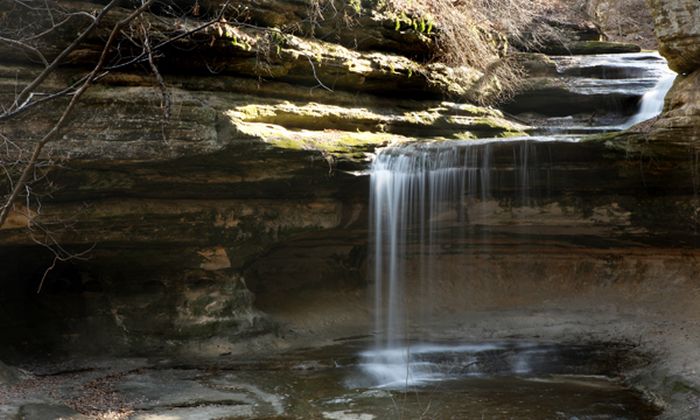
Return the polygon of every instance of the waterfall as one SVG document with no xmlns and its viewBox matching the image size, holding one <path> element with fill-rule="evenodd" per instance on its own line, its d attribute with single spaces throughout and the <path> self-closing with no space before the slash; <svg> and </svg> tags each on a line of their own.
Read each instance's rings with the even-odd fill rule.
<svg viewBox="0 0 700 420">
<path fill-rule="evenodd" d="M 420 367 L 413 363 L 407 347 L 403 347 L 411 323 L 428 321 L 432 312 L 431 278 L 436 275 L 430 254 L 435 243 L 445 235 L 444 227 L 454 227 L 458 233 L 466 223 L 465 200 L 480 191 L 483 197 L 488 194 L 490 181 L 491 144 L 482 144 L 478 146 L 419 144 L 395 149 L 389 148 L 379 154 L 372 167 L 370 183 L 370 242 L 374 249 L 372 255 L 374 266 L 375 350 L 365 353 L 367 371 L 380 385 L 410 383 L 427 378 L 430 372 L 415 370 Z M 421 298 L 417 308 L 410 309 L 408 305 L 405 259 L 409 253 L 419 255 L 418 286 Z"/>
<path fill-rule="evenodd" d="M 408 319 L 420 314 L 422 318 L 429 317 L 430 302 L 426 302 L 413 314 L 406 313 L 404 284 L 405 268 L 402 262 L 412 245 L 422 260 L 420 277 L 431 276 L 431 262 L 425 256 L 446 227 L 452 226 L 458 230 L 466 224 L 465 200 L 480 191 L 485 196 L 489 192 L 491 148 L 490 144 L 482 144 L 477 147 L 452 146 L 440 147 L 425 144 L 396 149 L 388 149 L 379 154 L 372 168 L 370 186 L 370 231 L 373 236 L 370 240 L 373 245 L 375 292 L 375 329 L 380 332 L 377 345 L 391 347 L 399 345 L 403 339 Z M 430 287 L 429 279 L 421 278 L 420 287 L 427 299 Z"/>
<path fill-rule="evenodd" d="M 532 198 L 529 193 L 530 186 L 538 180 L 538 168 L 533 172 L 533 163 L 537 157 L 538 142 L 521 139 L 514 141 L 500 139 L 450 143 L 426 143 L 386 149 L 380 152 L 372 167 L 370 181 L 370 236 L 372 267 L 371 277 L 374 281 L 374 315 L 375 345 L 373 350 L 363 353 L 365 370 L 381 385 L 392 384 L 396 385 L 413 384 L 431 378 L 430 373 L 425 364 L 417 363 L 408 344 L 411 329 L 430 325 L 439 310 L 439 294 L 433 290 L 439 282 L 460 280 L 445 278 L 448 274 L 441 270 L 435 254 L 459 246 L 459 241 L 473 234 L 485 243 L 487 238 L 477 235 L 477 226 L 469 219 L 471 215 L 488 213 L 481 207 L 492 195 L 494 184 L 500 184 L 500 179 L 494 177 L 494 149 L 500 147 L 502 157 L 512 156 L 512 160 L 498 170 L 519 192 L 520 205 L 528 206 Z"/>
<path fill-rule="evenodd" d="M 665 96 L 671 88 L 677 74 L 668 70 L 659 80 L 655 86 L 649 91 L 644 94 L 640 100 L 640 104 L 638 112 L 634 115 L 625 123 L 625 127 L 631 127 L 631 126 L 641 122 L 655 117 L 663 111 Z"/>
<path fill-rule="evenodd" d="M 486 276 L 466 264 L 457 269 L 449 264 L 452 255 L 472 253 L 474 260 L 491 254 L 499 242 L 492 232 L 503 232 L 497 215 L 492 215 L 493 207 L 502 211 L 510 206 L 510 213 L 505 218 L 517 240 L 509 247 L 518 247 L 536 233 L 526 219 L 539 204 L 535 200 L 549 194 L 552 166 L 552 149 L 546 142 L 573 142 L 581 138 L 575 134 L 507 139 L 421 142 L 382 149 L 372 165 L 370 180 L 369 239 L 370 277 L 374 283 L 374 347 L 361 354 L 361 366 L 374 386 L 402 387 L 440 379 L 444 376 L 429 359 L 434 356 L 457 352 L 454 347 L 430 344 L 430 335 L 439 336 L 439 322 L 450 318 L 438 318 L 462 308 L 461 295 L 469 292 L 460 285 Z M 612 58 L 607 56 L 586 58 L 598 67 L 632 69 L 632 79 L 580 78 L 579 89 L 590 94 L 635 93 L 657 85 L 641 99 L 639 113 L 627 122 L 631 125 L 661 113 L 664 98 L 675 77 L 660 57 L 646 54 Z M 512 372 L 527 372 L 527 363 L 515 360 Z M 615 129 L 620 129 L 619 120 L 615 119 Z M 494 200 L 503 201 L 495 206 Z"/>
</svg>

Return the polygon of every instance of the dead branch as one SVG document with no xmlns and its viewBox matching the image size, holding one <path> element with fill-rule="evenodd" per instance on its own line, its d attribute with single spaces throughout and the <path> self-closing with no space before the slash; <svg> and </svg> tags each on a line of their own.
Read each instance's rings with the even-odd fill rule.
<svg viewBox="0 0 700 420">
<path fill-rule="evenodd" d="M 316 87 L 321 87 L 326 90 L 330 92 L 333 92 L 333 90 L 324 84 L 319 78 L 317 74 L 316 68 L 313 62 L 309 56 L 306 56 L 307 59 L 311 67 L 313 74 L 314 79 L 316 80 L 318 84 Z"/>
<path fill-rule="evenodd" d="M 34 147 L 30 158 L 27 162 L 5 203 L 0 211 L 0 228 L 4 225 L 7 219 L 16 199 L 24 188 L 32 173 L 44 147 L 58 135 L 63 128 L 69 116 L 81 97 L 92 83 L 104 66 L 112 46 L 121 31 L 125 27 L 138 16 L 150 7 L 154 0 L 146 0 L 135 10 L 125 18 L 115 24 L 106 43 L 103 48 L 98 62 L 72 97 L 69 103 L 55 124 L 50 130 Z M 58 56 L 29 86 L 25 88 L 17 99 L 19 100 L 28 92 L 41 83 L 58 64 Z M 86 31 L 85 31 L 59 55 L 64 57 L 79 44 L 82 39 L 97 25 L 93 22 Z M 98 22 L 118 1 L 113 0 L 101 11 L 95 21 Z"/>
<path fill-rule="evenodd" d="M 45 12 L 50 15 L 51 27 L 36 34 L 26 35 L 27 29 L 21 29 L 12 34 L 16 39 L 7 38 L 8 42 L 39 57 L 45 68 L 14 97 L 14 102 L 0 113 L 0 122 L 14 118 L 36 106 L 61 97 L 71 98 L 53 126 L 31 148 L 31 153 L 25 152 L 21 147 L 0 134 L 0 143 L 6 150 L 6 156 L 17 155 L 14 161 L 0 161 L 0 165 L 6 177 L 9 192 L 0 208 L 0 228 L 6 223 L 11 212 L 18 209 L 14 204 L 23 193 L 26 197 L 26 214 L 30 236 L 33 240 L 49 249 L 55 255 L 53 267 L 57 261 L 66 261 L 83 256 L 84 252 L 77 253 L 65 251 L 55 239 L 52 231 L 43 228 L 29 210 L 33 203 L 39 214 L 41 205 L 40 200 L 34 196 L 36 203 L 30 202 L 30 196 L 35 195 L 29 186 L 45 177 L 47 168 L 54 168 L 56 163 L 41 156 L 46 145 L 58 138 L 66 126 L 70 115 L 88 88 L 112 70 L 146 62 L 154 76 L 161 93 L 161 107 L 163 114 L 163 136 L 165 140 L 165 122 L 170 118 L 171 96 L 164 79 L 156 64 L 159 50 L 179 40 L 192 35 L 220 22 L 225 22 L 223 17 L 228 7 L 228 1 L 221 9 L 216 17 L 193 28 L 168 37 L 154 45 L 153 38 L 161 35 L 149 25 L 142 23 L 139 32 L 133 32 L 133 21 L 151 7 L 155 0 L 142 1 L 141 5 L 114 25 L 102 49 L 97 63 L 90 72 L 67 86 L 54 92 L 39 92 L 35 90 L 57 69 L 59 64 L 93 32 L 119 0 L 112 0 L 97 13 L 75 12 L 59 15 L 63 18 L 55 19 L 50 10 Z M 93 20 L 80 34 L 49 63 L 38 48 L 28 43 L 50 33 L 73 17 L 88 15 Z M 122 57 L 122 47 L 126 49 L 140 48 L 141 52 L 132 57 Z M 37 228 L 42 231 L 44 239 L 37 239 L 33 232 Z M 30 4 L 21 3 L 28 8 L 33 8 Z M 25 153 L 29 154 L 28 158 L 22 158 Z M 122 42 L 131 44 L 123 47 Z M 50 266 L 44 276 L 50 271 Z"/>
<path fill-rule="evenodd" d="M 10 111 L 15 110 L 26 104 L 25 100 L 27 96 L 45 80 L 71 52 L 75 50 L 92 31 L 99 25 L 106 14 L 117 5 L 118 0 L 111 0 L 100 12 L 94 19 L 92 23 L 67 47 L 30 83 L 18 94 L 13 105 L 11 106 Z M 150 5 L 153 0 L 148 0 L 145 4 Z M 139 14 L 144 10 L 143 6 L 136 10 L 141 10 Z M 0 226 L 2 226 L 3 219 L 0 217 Z M 0 121 L 3 120 L 4 114 L 0 116 Z M 115 34 L 111 34 L 109 39 L 112 39 Z"/>
<path fill-rule="evenodd" d="M 44 55 L 36 48 L 24 42 L 0 36 L 0 42 L 8 43 L 9 44 L 32 53 L 41 60 L 42 64 L 46 67 L 50 66 L 48 62 Z"/>
<path fill-rule="evenodd" d="M 161 123 L 161 129 L 163 140 L 166 141 L 167 139 L 165 131 L 166 127 L 166 122 L 171 118 L 171 96 L 165 84 L 165 82 L 157 66 L 156 66 L 148 31 L 144 24 L 141 24 L 141 28 L 144 48 L 148 56 L 148 64 L 155 78 L 161 93 L 161 110 L 163 115 L 163 119 Z"/>
</svg>

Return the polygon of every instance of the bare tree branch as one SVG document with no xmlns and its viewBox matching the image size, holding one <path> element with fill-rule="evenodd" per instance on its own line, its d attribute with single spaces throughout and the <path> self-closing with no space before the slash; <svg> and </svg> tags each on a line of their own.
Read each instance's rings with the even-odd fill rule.
<svg viewBox="0 0 700 420">
<path fill-rule="evenodd" d="M 143 38 L 143 42 L 144 48 L 148 55 L 148 62 L 152 72 L 154 75 L 161 93 L 161 110 L 163 115 L 163 119 L 161 125 L 161 133 L 164 141 L 167 141 L 166 131 L 166 122 L 170 119 L 171 113 L 171 96 L 166 86 L 163 78 L 155 63 L 153 52 L 151 48 L 150 41 L 147 29 L 143 23 L 141 27 Z"/>
<path fill-rule="evenodd" d="M 156 51 L 162 49 L 162 48 L 179 40 L 185 38 L 203 30 L 215 24 L 220 22 L 228 6 L 228 2 L 225 3 L 217 17 L 194 28 L 170 38 L 152 47 L 151 50 Z M 148 59 L 148 55 L 145 51 L 128 61 L 111 66 L 106 66 L 104 70 L 114 70 L 130 66 Z"/>
<path fill-rule="evenodd" d="M 36 48 L 24 42 L 0 36 L 0 42 L 4 42 L 17 47 L 23 49 L 32 53 L 39 58 L 44 66 L 48 68 L 49 64 L 47 60 L 41 52 Z"/>
<path fill-rule="evenodd" d="M 319 78 L 317 74 L 316 68 L 313 62 L 309 56 L 306 56 L 307 59 L 311 67 L 313 73 L 314 79 L 318 82 L 318 86 L 319 86 L 328 91 L 333 92 L 333 90 L 324 84 Z"/>
<path fill-rule="evenodd" d="M 45 94 L 30 93 L 25 103 L 16 109 L 11 111 L 8 111 L 0 116 L 0 122 L 8 120 L 21 114 L 42 103 L 44 103 L 54 99 L 68 95 L 74 94 L 77 88 L 85 81 L 88 76 L 85 75 L 67 87 L 56 92 Z M 40 99 L 33 100 L 35 96 L 42 96 Z"/>
<path fill-rule="evenodd" d="M 62 21 L 53 25 L 49 28 L 37 34 L 23 38 L 22 41 L 26 42 L 41 38 L 47 35 L 66 23 L 74 16 L 84 16 L 88 17 L 92 20 L 95 21 L 95 16 L 92 15 L 86 12 L 74 12 L 76 13 L 71 13 L 66 16 Z"/>
<path fill-rule="evenodd" d="M 26 96 L 42 83 L 71 52 L 91 33 L 93 29 L 99 25 L 103 18 L 111 9 L 117 5 L 118 0 L 112 0 L 103 8 L 90 25 L 43 70 L 34 80 L 23 89 L 15 99 L 15 102 L 11 110 L 17 109 L 24 100 Z M 153 0 L 149 0 L 146 4 L 150 5 Z M 0 227 L 2 224 L 2 220 L 0 217 Z"/>
<path fill-rule="evenodd" d="M 34 147 L 31 156 L 5 203 L 0 211 L 0 228 L 4 225 L 7 219 L 16 199 L 24 188 L 32 173 L 44 147 L 57 136 L 66 123 L 68 117 L 76 105 L 79 99 L 92 83 L 97 75 L 102 71 L 108 56 L 111 47 L 121 30 L 138 16 L 150 7 L 154 0 L 145 0 L 142 5 L 125 18 L 115 24 L 105 45 L 98 61 L 83 83 L 73 96 L 56 123 L 51 129 Z M 94 23 L 73 42 L 64 52 L 71 50 L 80 43 L 76 41 L 83 38 L 95 25 Z M 106 14 L 108 10 L 116 4 L 117 0 L 112 0 L 102 11 L 96 19 L 96 23 Z M 38 86 L 37 80 L 42 80 L 49 75 L 48 68 L 42 72 L 43 77 L 39 76 L 31 85 Z M 55 60 L 51 66 L 58 65 Z M 25 88 L 22 92 L 27 92 L 29 88 Z"/>
</svg>

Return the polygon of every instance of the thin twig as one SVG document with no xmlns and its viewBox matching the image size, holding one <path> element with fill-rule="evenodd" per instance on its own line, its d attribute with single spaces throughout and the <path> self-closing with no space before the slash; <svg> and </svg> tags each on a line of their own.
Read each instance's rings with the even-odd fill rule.
<svg viewBox="0 0 700 420">
<path fill-rule="evenodd" d="M 76 13 L 71 13 L 66 16 L 63 20 L 47 29 L 39 33 L 23 38 L 21 40 L 25 42 L 35 40 L 47 35 L 66 23 L 73 17 L 78 16 L 84 16 L 89 18 L 94 21 L 95 18 L 96 17 L 86 12 L 74 12 Z"/>
<path fill-rule="evenodd" d="M 18 106 L 23 101 L 26 96 L 42 83 L 73 50 L 79 46 L 82 42 L 101 22 L 104 17 L 112 8 L 116 6 L 119 0 L 111 0 L 100 12 L 95 18 L 93 22 L 67 47 L 28 85 L 19 93 L 15 100 L 14 107 Z M 146 4 L 149 4 L 153 1 L 149 0 Z"/>
<path fill-rule="evenodd" d="M 36 48 L 24 42 L 13 39 L 0 36 L 0 42 L 8 43 L 9 44 L 25 50 L 30 52 L 37 56 L 45 67 L 49 66 L 48 62 L 44 55 Z"/>
<path fill-rule="evenodd" d="M 225 3 L 217 17 L 183 33 L 179 34 L 160 43 L 151 48 L 152 51 L 156 51 L 176 41 L 201 31 L 215 24 L 220 22 L 229 3 Z M 147 60 L 147 52 L 143 52 L 125 63 L 109 66 L 105 66 L 105 70 L 114 70 L 130 66 L 137 63 Z"/>
<path fill-rule="evenodd" d="M 165 132 L 166 122 L 171 118 L 171 97 L 164 80 L 155 63 L 152 50 L 150 46 L 150 40 L 148 35 L 148 31 L 142 23 L 141 27 L 143 34 L 143 44 L 148 56 L 148 62 L 152 72 L 158 84 L 161 94 L 161 108 L 163 115 L 163 120 L 161 126 L 162 135 L 165 142 L 167 140 Z"/>
<path fill-rule="evenodd" d="M 88 75 L 85 75 L 69 86 L 59 91 L 45 95 L 39 99 L 33 100 L 34 96 L 38 96 L 40 94 L 32 93 L 30 94 L 24 104 L 12 111 L 8 111 L 4 114 L 0 114 L 0 122 L 17 116 L 29 110 L 35 106 L 66 95 L 71 95 L 74 90 L 85 81 Z"/>
<path fill-rule="evenodd" d="M 306 56 L 307 59 L 311 67 L 313 74 L 314 79 L 317 81 L 318 85 L 319 86 L 325 89 L 330 92 L 333 92 L 333 90 L 324 84 L 318 77 L 315 66 L 309 56 Z"/>
<path fill-rule="evenodd" d="M 30 158 L 0 212 L 0 227 L 2 227 L 7 219 L 15 201 L 24 187 L 29 178 L 44 147 L 58 135 L 65 124 L 69 115 L 72 111 L 80 98 L 92 83 L 96 75 L 101 72 L 105 64 L 110 49 L 121 29 L 151 6 L 154 0 L 146 0 L 141 6 L 121 21 L 117 22 L 111 32 L 109 38 L 104 46 L 98 62 L 79 89 L 76 92 L 58 120 L 52 128 L 35 146 Z M 113 0 L 105 9 L 117 1 Z M 103 8 L 102 17 L 106 13 Z"/>
</svg>

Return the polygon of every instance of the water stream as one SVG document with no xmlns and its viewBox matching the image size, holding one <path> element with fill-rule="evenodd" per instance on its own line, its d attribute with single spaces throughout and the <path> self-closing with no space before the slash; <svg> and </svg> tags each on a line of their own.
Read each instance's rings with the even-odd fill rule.
<svg viewBox="0 0 700 420">
<path fill-rule="evenodd" d="M 451 271 L 442 269 L 435 253 L 457 248 L 456 242 L 480 234 L 481 252 L 488 252 L 489 240 L 487 230 L 482 228 L 478 215 L 490 211 L 484 207 L 496 191 L 511 202 L 514 208 L 530 207 L 549 192 L 551 159 L 547 152 L 550 144 L 579 141 L 583 133 L 618 130 L 655 116 L 662 111 L 664 97 L 676 77 L 657 54 L 642 53 L 608 56 L 560 57 L 557 61 L 561 73 L 575 75 L 570 83 L 575 89 L 594 94 L 635 91 L 641 98 L 639 111 L 630 118 L 614 109 L 601 110 L 603 115 L 585 121 L 577 116 L 547 119 L 542 135 L 520 138 L 449 142 L 429 141 L 384 149 L 378 155 L 372 167 L 370 186 L 370 256 L 374 286 L 374 345 L 360 354 L 360 366 L 372 385 L 380 388 L 403 389 L 466 376 L 489 375 L 472 363 L 475 354 L 495 349 L 489 344 L 436 344 L 417 332 L 435 329 L 441 298 L 433 289 L 441 282 L 459 282 L 460 278 L 449 278 Z M 513 375 L 527 375 L 533 371 L 532 358 L 522 357 L 510 360 L 506 370 Z M 440 360 L 460 358 L 463 369 L 446 368 Z"/>
<path fill-rule="evenodd" d="M 634 125 L 657 116 L 663 111 L 665 97 L 671 88 L 677 75 L 671 71 L 670 74 L 665 74 L 651 90 L 645 93 L 640 101 L 640 110 L 626 122 L 625 126 L 630 127 Z"/>
<path fill-rule="evenodd" d="M 606 109 L 597 110 L 593 115 L 573 115 L 555 118 L 546 118 L 535 122 L 538 126 L 536 132 L 540 134 L 555 134 L 560 133 L 587 134 L 622 130 L 654 117 L 662 112 L 665 97 L 675 81 L 676 73 L 669 69 L 665 61 L 658 53 L 652 52 L 643 53 L 582 56 L 572 56 L 552 57 L 570 91 L 588 95 L 600 95 L 612 97 L 634 95 L 640 96 L 635 112 L 631 116 L 615 108 L 615 101 L 611 100 Z"/>
</svg>

